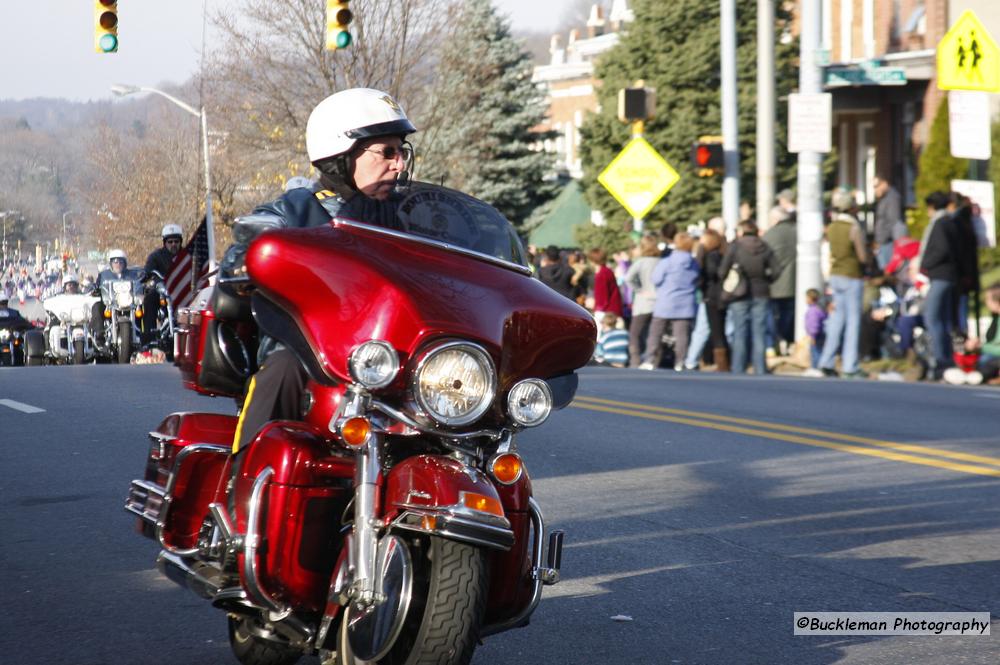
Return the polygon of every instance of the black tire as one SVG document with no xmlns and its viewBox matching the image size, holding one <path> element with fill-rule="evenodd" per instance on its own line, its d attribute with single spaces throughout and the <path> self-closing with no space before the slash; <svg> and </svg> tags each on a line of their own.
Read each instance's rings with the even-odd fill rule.
<svg viewBox="0 0 1000 665">
<path fill-rule="evenodd" d="M 302 651 L 277 641 L 264 639 L 255 635 L 250 632 L 248 623 L 252 619 L 229 617 L 229 638 L 232 650 L 238 661 L 244 665 L 294 665 L 303 655 Z"/>
<path fill-rule="evenodd" d="M 76 365 L 84 364 L 85 360 L 85 347 L 84 340 L 81 339 L 73 341 L 73 364 L 78 364 Z"/>
<path fill-rule="evenodd" d="M 117 360 L 119 364 L 129 364 L 131 359 L 132 347 L 132 326 L 131 321 L 127 320 L 118 321 L 118 349 Z"/>
<path fill-rule="evenodd" d="M 488 591 L 487 568 L 484 553 L 475 546 L 434 536 L 422 536 L 408 540 L 413 567 L 413 596 L 400 636 L 385 657 L 377 661 L 379 665 L 467 665 L 471 660 L 479 638 L 478 632 L 484 613 Z M 338 665 L 358 665 L 363 662 L 354 658 L 347 638 L 346 622 L 342 621 L 338 636 Z"/>
</svg>

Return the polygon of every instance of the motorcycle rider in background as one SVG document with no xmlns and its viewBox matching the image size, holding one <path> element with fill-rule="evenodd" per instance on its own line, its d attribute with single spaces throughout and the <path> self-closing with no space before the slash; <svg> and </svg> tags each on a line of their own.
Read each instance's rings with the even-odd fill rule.
<svg viewBox="0 0 1000 665">
<path fill-rule="evenodd" d="M 95 286 L 98 296 L 102 283 L 107 280 L 126 279 L 132 279 L 127 268 L 127 257 L 124 251 L 120 249 L 113 249 L 108 252 L 109 267 L 99 273 Z M 99 301 L 92 306 L 91 327 L 98 344 L 103 346 L 105 342 L 103 316 L 105 304 Z"/>
<path fill-rule="evenodd" d="M 155 287 L 157 282 L 165 280 L 173 266 L 173 262 L 180 250 L 183 242 L 183 232 L 181 226 L 174 224 L 166 224 L 161 230 L 162 246 L 148 255 L 144 269 L 147 282 L 143 303 L 144 314 L 142 321 L 143 343 L 148 345 L 157 330 L 157 315 L 160 296 Z M 159 277 L 153 274 L 158 273 Z"/>
<path fill-rule="evenodd" d="M 397 103 L 389 94 L 369 88 L 354 88 L 335 93 L 319 103 L 310 114 L 306 130 L 306 143 L 309 160 L 320 173 L 319 183 L 311 188 L 291 188 L 279 199 L 256 208 L 251 215 L 237 219 L 234 228 L 235 243 L 227 250 L 221 268 L 223 275 L 238 275 L 245 271 L 243 261 L 247 247 L 256 234 L 267 229 L 324 226 L 335 216 L 375 220 L 383 226 L 396 226 L 394 207 L 385 203 L 400 197 L 396 187 L 405 185 L 414 150 L 405 137 L 417 130 Z M 234 454 L 251 441 L 265 422 L 278 419 L 302 419 L 303 397 L 307 375 L 301 363 L 291 350 L 278 346 L 271 339 L 262 339 L 258 355 L 259 369 L 250 381 L 235 433 L 233 447 Z"/>
<path fill-rule="evenodd" d="M 62 291 L 63 294 L 75 295 L 80 294 L 80 285 L 78 280 L 75 275 L 67 273 L 63 278 L 62 283 L 63 290 Z"/>
</svg>

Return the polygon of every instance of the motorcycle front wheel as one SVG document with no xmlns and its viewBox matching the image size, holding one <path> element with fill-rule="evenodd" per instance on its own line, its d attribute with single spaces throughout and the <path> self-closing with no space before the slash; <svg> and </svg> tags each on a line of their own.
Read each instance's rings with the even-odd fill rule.
<svg viewBox="0 0 1000 665">
<path fill-rule="evenodd" d="M 386 655 L 376 661 L 365 661 L 355 658 L 351 648 L 348 633 L 348 621 L 343 618 L 338 632 L 336 665 L 365 665 L 376 662 L 380 665 L 419 665 L 424 663 L 466 665 L 470 662 L 479 637 L 478 632 L 484 613 L 488 588 L 486 561 L 483 552 L 475 546 L 435 536 L 417 536 L 407 539 L 413 567 L 412 598 L 399 636 Z M 346 608 L 342 616 L 349 615 Z"/>
<path fill-rule="evenodd" d="M 73 364 L 80 365 L 85 363 L 85 345 L 83 339 L 73 340 Z"/>
<path fill-rule="evenodd" d="M 127 320 L 123 320 L 118 322 L 118 351 L 117 358 L 119 364 L 127 364 L 130 362 L 132 349 L 132 326 L 131 322 Z"/>
</svg>

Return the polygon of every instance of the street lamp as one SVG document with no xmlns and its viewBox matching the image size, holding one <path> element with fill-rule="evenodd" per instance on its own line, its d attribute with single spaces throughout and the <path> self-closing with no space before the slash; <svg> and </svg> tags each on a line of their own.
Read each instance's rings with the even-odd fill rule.
<svg viewBox="0 0 1000 665">
<path fill-rule="evenodd" d="M 163 91 L 151 87 L 116 84 L 111 86 L 112 93 L 118 96 L 124 96 L 144 92 L 150 92 L 161 96 L 193 115 L 200 118 L 205 179 L 205 196 L 207 237 L 209 261 L 209 271 L 214 270 L 216 266 L 215 255 L 215 244 L 212 205 L 211 183 L 208 140 L 207 119 L 204 104 L 199 110 Z"/>
</svg>

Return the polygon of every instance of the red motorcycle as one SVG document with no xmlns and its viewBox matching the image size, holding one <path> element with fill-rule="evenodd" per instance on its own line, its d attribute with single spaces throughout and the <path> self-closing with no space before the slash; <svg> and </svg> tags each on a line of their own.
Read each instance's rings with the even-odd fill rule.
<svg viewBox="0 0 1000 665">
<path fill-rule="evenodd" d="M 578 385 L 574 371 L 591 359 L 596 329 L 589 313 L 532 278 L 521 245 L 508 222 L 484 202 L 441 187 L 413 183 L 402 201 L 381 204 L 379 221 L 339 218 L 322 227 L 264 232 L 251 243 L 245 257 L 248 279 L 225 281 L 189 309 L 179 310 L 174 356 L 186 386 L 203 394 L 239 397 L 252 371 L 260 332 L 280 341 L 299 358 L 309 374 L 303 420 L 269 422 L 237 456 L 231 453 L 237 417 L 204 413 L 174 413 L 152 433 L 144 480 L 133 480 L 125 509 L 137 516 L 137 530 L 159 542 L 158 569 L 227 612 L 232 650 L 243 664 L 293 663 L 303 655 L 318 654 L 322 663 L 468 663 L 480 638 L 527 624 L 541 597 L 542 586 L 558 582 L 563 532 L 548 532 L 515 440 L 519 431 L 542 424 L 552 410 L 569 404 Z"/>
</svg>

